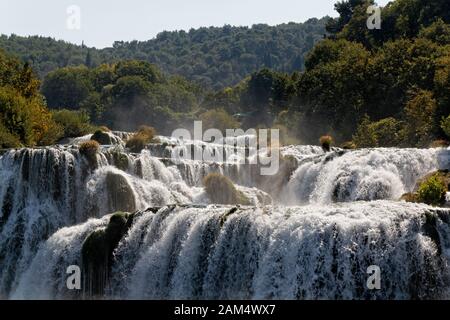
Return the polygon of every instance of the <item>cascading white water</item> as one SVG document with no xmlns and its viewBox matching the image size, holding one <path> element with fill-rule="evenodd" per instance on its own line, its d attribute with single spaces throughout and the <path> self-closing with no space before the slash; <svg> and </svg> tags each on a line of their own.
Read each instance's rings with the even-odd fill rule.
<svg viewBox="0 0 450 320">
<path fill-rule="evenodd" d="M 412 191 L 417 180 L 426 173 L 437 169 L 437 149 L 389 149 L 380 148 L 376 149 L 366 149 L 351 151 L 338 155 L 343 151 L 338 151 L 317 157 L 308 157 L 301 160 L 300 164 L 292 176 L 286 188 L 284 197 L 292 203 L 321 203 L 325 204 L 333 202 L 366 200 L 389 199 L 396 200 L 400 198 L 402 194 Z"/>
<path fill-rule="evenodd" d="M 412 190 L 418 178 L 438 168 L 439 149 L 365 149 L 345 152 L 339 149 L 326 153 L 318 146 L 294 146 L 281 148 L 283 158 L 295 158 L 295 168 L 282 169 L 282 177 L 260 177 L 256 166 L 225 162 L 207 162 L 175 159 L 174 155 L 188 148 L 217 152 L 217 146 L 194 141 L 181 145 L 174 139 L 160 137 L 161 142 L 138 154 L 124 153 L 122 141 L 115 146 L 104 146 L 93 162 L 81 154 L 77 147 L 65 146 L 37 149 L 10 150 L 0 157 L 0 297 L 19 298 L 90 298 L 86 292 L 69 291 L 65 286 L 65 267 L 74 264 L 82 266 L 81 253 L 83 243 L 91 233 L 108 225 L 109 217 L 104 215 L 120 210 L 137 213 L 115 251 L 108 284 L 101 293 L 108 298 L 346 298 L 449 298 L 448 259 L 449 255 L 448 212 L 425 206 L 388 201 L 352 202 L 359 200 L 397 200 L 404 193 Z M 202 180 L 209 172 L 219 172 L 231 178 L 255 206 L 242 208 L 207 206 L 209 200 L 203 189 Z M 377 293 L 370 292 L 364 288 L 365 269 L 369 263 L 379 265 L 384 271 L 386 289 Z M 270 192 L 276 206 L 260 207 L 262 190 Z M 427 218 L 431 211 L 436 218 L 435 232 L 430 234 Z M 226 157 L 231 156 L 236 147 L 226 146 Z M 114 133 L 116 142 L 128 135 Z M 273 179 L 282 183 L 273 188 Z M 150 207 L 163 207 L 158 210 L 145 210 Z"/>
<path fill-rule="evenodd" d="M 140 214 L 116 250 L 110 285 L 105 297 L 140 299 L 249 299 L 349 299 L 374 298 L 397 299 L 420 298 L 450 298 L 450 271 L 449 212 L 444 209 L 431 211 L 428 206 L 382 201 L 327 206 L 275 207 L 241 209 L 227 216 L 232 207 L 177 208 L 164 208 L 155 213 L 147 211 Z M 66 275 L 58 271 L 62 265 L 80 264 L 80 243 L 88 231 L 105 224 L 105 218 L 58 231 L 41 247 L 29 269 L 23 275 L 12 298 L 67 298 L 74 294 L 64 286 Z M 366 288 L 367 268 L 371 265 L 378 265 L 382 271 L 382 290 L 372 292 Z M 33 272 L 43 262 L 47 266 L 36 276 Z M 436 230 L 437 239 L 426 229 L 427 223 Z M 434 225 L 426 218 L 434 215 L 436 219 Z"/>
</svg>

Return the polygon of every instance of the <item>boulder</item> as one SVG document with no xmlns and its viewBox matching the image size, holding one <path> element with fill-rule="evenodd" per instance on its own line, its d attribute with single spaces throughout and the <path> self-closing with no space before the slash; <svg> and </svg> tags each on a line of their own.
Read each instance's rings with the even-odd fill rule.
<svg viewBox="0 0 450 320">
<path fill-rule="evenodd" d="M 82 247 L 82 257 L 83 273 L 85 287 L 84 290 L 90 297 L 100 296 L 104 294 L 104 290 L 108 281 L 111 268 L 113 261 L 113 253 L 122 238 L 126 233 L 130 227 L 133 220 L 133 214 L 122 212 L 117 212 L 111 215 L 109 222 L 106 228 L 99 229 L 91 233 L 84 241 Z"/>
<path fill-rule="evenodd" d="M 132 188 L 125 177 L 119 174 L 112 172 L 108 172 L 106 176 L 106 185 L 108 201 L 110 211 L 125 211 L 132 212 L 136 210 L 136 202 L 133 189 Z"/>
</svg>

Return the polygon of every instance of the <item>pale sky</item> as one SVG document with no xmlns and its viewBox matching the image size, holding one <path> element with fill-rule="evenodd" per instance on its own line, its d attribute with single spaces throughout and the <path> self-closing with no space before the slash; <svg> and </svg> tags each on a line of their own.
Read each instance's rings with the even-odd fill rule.
<svg viewBox="0 0 450 320">
<path fill-rule="evenodd" d="M 19 35 L 37 35 L 48 36 L 79 44 L 83 41 L 86 45 L 101 48 L 109 46 L 116 40 L 130 41 L 135 40 L 148 40 L 156 36 L 160 31 L 187 30 L 204 26 L 222 26 L 226 24 L 237 26 L 250 26 L 257 23 L 265 23 L 272 25 L 290 22 L 303 22 L 312 17 L 320 18 L 326 15 L 337 16 L 332 7 L 337 0 L 179 0 L 44 0 L 0 0 L 0 33 L 9 35 L 13 33 Z M 79 20 L 76 15 L 67 14 L 68 8 L 74 5 L 80 9 Z M 71 26 L 76 26 L 76 21 L 80 21 L 80 29 L 68 29 L 67 24 L 68 18 Z M 378 0 L 379 5 L 385 5 L 389 0 Z"/>
</svg>

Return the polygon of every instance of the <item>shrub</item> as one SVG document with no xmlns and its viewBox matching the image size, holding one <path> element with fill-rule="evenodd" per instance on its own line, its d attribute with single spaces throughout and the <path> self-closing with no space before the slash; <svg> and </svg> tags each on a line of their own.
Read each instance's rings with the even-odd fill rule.
<svg viewBox="0 0 450 320">
<path fill-rule="evenodd" d="M 216 109 L 212 110 L 209 110 L 203 113 L 199 116 L 202 123 L 204 130 L 212 128 L 220 130 L 222 133 L 226 133 L 226 129 L 232 129 L 239 128 L 239 122 L 237 121 L 223 109 Z"/>
<path fill-rule="evenodd" d="M 53 121 L 48 127 L 48 128 L 47 132 L 43 135 L 42 139 L 39 141 L 39 145 L 43 145 L 44 146 L 49 145 L 53 145 L 54 144 L 64 136 L 64 128 L 59 124 Z"/>
<path fill-rule="evenodd" d="M 346 149 L 356 149 L 356 145 L 355 143 L 351 141 L 346 141 L 348 142 L 345 142 L 341 144 L 341 148 Z"/>
<path fill-rule="evenodd" d="M 321 137 L 320 137 L 319 141 L 322 147 L 325 151 L 330 151 L 333 140 L 331 136 L 330 135 L 326 135 Z"/>
<path fill-rule="evenodd" d="M 434 174 L 425 181 L 420 184 L 417 194 L 417 199 L 419 202 L 423 202 L 430 205 L 436 206 L 440 205 L 444 203 L 447 190 L 445 183 L 440 179 L 438 174 Z"/>
<path fill-rule="evenodd" d="M 97 129 L 103 132 L 111 132 L 111 130 L 106 126 L 101 126 Z"/>
<path fill-rule="evenodd" d="M 385 118 L 371 124 L 373 126 L 376 137 L 378 147 L 393 147 L 397 146 L 400 141 L 401 122 L 392 117 L 388 118 Z"/>
<path fill-rule="evenodd" d="M 141 126 L 138 130 L 126 143 L 126 147 L 130 149 L 130 151 L 135 152 L 140 152 L 148 144 L 152 141 L 156 134 L 156 130 L 152 127 L 146 126 Z"/>
<path fill-rule="evenodd" d="M 48 130 L 55 125 L 50 113 L 46 107 L 43 98 L 39 92 L 39 81 L 35 76 L 28 63 L 23 64 L 18 60 L 6 55 L 0 49 L 0 110 L 1 138 L 0 143 L 5 147 L 9 147 L 21 145 L 30 146 L 41 144 L 46 135 Z"/>
<path fill-rule="evenodd" d="M 411 193 L 407 193 L 403 194 L 401 198 L 399 199 L 402 200 L 403 200 L 407 202 L 418 202 L 417 195 L 415 193 L 409 192 Z"/>
<path fill-rule="evenodd" d="M 352 140 L 356 145 L 357 147 L 361 148 L 374 147 L 378 146 L 377 136 L 376 135 L 375 128 L 373 127 L 369 117 L 365 116 L 362 120 L 357 129 L 355 134 L 353 135 Z"/>
<path fill-rule="evenodd" d="M 442 130 L 443 130 L 446 135 L 446 136 L 450 138 L 450 114 L 448 117 L 444 118 L 442 118 L 441 125 Z"/>
<path fill-rule="evenodd" d="M 210 173 L 204 178 L 203 183 L 205 187 L 205 190 L 211 202 L 219 204 L 237 204 L 248 205 L 251 203 L 246 196 L 240 191 L 236 189 L 232 181 L 227 177 L 218 173 Z"/>
<path fill-rule="evenodd" d="M 0 121 L 7 132 L 18 138 L 21 144 L 33 146 L 37 144 L 42 137 L 51 121 L 48 111 L 35 99 L 27 99 L 20 94 L 20 92 L 10 87 L 0 87 Z"/>
<path fill-rule="evenodd" d="M 96 157 L 96 155 L 100 147 L 100 146 L 98 142 L 93 140 L 89 140 L 89 141 L 82 142 L 79 147 L 79 149 L 80 153 L 86 157 L 89 161 L 95 161 Z"/>
<path fill-rule="evenodd" d="M 434 118 L 436 114 L 437 103 L 431 91 L 420 90 L 414 93 L 406 104 L 404 111 L 405 113 L 405 122 L 404 135 L 408 142 L 408 143 L 419 147 L 423 147 L 429 144 L 432 139 L 433 134 Z"/>
<path fill-rule="evenodd" d="M 83 111 L 74 111 L 63 109 L 64 110 L 52 111 L 54 121 L 58 124 L 61 125 L 64 130 L 64 137 L 77 137 L 85 135 L 94 132 L 94 127 L 90 123 L 90 119 L 87 113 Z"/>
<path fill-rule="evenodd" d="M 450 145 L 449 141 L 443 140 L 437 140 L 433 141 L 430 145 L 430 148 L 441 148 L 448 147 Z"/>
<path fill-rule="evenodd" d="M 385 118 L 375 122 L 371 122 L 369 117 L 365 116 L 363 119 L 359 126 L 358 125 L 357 131 L 353 137 L 353 143 L 359 147 L 393 147 L 398 145 L 400 141 L 401 123 L 393 117 Z"/>
<path fill-rule="evenodd" d="M 19 138 L 14 134 L 8 131 L 2 123 L 1 121 L 0 123 L 0 148 L 13 148 L 21 146 L 21 143 Z"/>
</svg>

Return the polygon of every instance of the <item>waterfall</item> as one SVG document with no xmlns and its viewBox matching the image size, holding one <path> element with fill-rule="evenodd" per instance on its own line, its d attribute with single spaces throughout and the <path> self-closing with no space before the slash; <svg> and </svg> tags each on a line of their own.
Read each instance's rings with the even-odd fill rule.
<svg viewBox="0 0 450 320">
<path fill-rule="evenodd" d="M 0 155 L 0 298 L 95 298 L 155 299 L 160 298 L 219 299 L 259 298 L 264 299 L 366 299 L 449 298 L 449 210 L 397 201 L 402 194 L 413 190 L 418 179 L 438 168 L 442 162 L 442 149 L 403 149 L 387 148 L 325 151 L 315 146 L 291 146 L 281 148 L 280 170 L 275 176 L 260 176 L 258 165 L 230 161 L 238 149 L 234 140 L 223 140 L 226 144 L 223 161 L 204 161 L 176 158 L 181 153 L 190 151 L 218 153 L 221 145 L 194 141 L 181 142 L 164 136 L 138 154 L 125 151 L 123 140 L 130 134 L 122 132 L 111 132 L 112 145 L 103 145 L 92 160 L 79 152 L 77 144 L 90 139 L 90 134 L 53 147 L 13 149 Z M 215 171 L 230 178 L 237 189 L 249 199 L 250 206 L 227 206 L 211 203 L 203 187 L 203 178 Z M 105 282 L 93 286 L 86 274 L 83 247 L 90 236 L 96 233 L 98 241 L 106 241 L 112 231 L 118 243 L 106 243 L 111 252 L 102 267 Z M 65 268 L 72 264 L 83 268 L 83 290 L 67 290 Z M 370 291 L 365 286 L 366 270 L 369 265 L 378 265 L 382 272 L 383 291 Z M 113 219 L 118 219 L 120 229 L 112 230 Z M 129 216 L 110 215 L 118 211 L 130 212 Z M 247 149 L 239 156 L 250 157 L 253 151 Z"/>
<path fill-rule="evenodd" d="M 376 149 L 365 149 L 346 152 L 338 151 L 317 157 L 306 157 L 301 160 L 300 164 L 292 176 L 285 190 L 285 198 L 294 203 L 325 203 L 348 201 L 388 199 L 396 200 L 400 198 L 402 194 L 412 191 L 417 180 L 426 173 L 435 170 L 438 166 L 437 157 L 438 149 L 411 149 L 380 148 Z"/>
<path fill-rule="evenodd" d="M 337 299 L 374 299 L 449 298 L 450 278 L 449 268 L 450 250 L 450 231 L 449 210 L 431 209 L 425 205 L 409 204 L 385 201 L 376 201 L 327 206 L 244 208 L 230 213 L 231 207 L 165 207 L 156 211 L 140 212 L 127 233 L 116 248 L 108 287 L 105 291 L 105 297 L 131 299 Z M 88 230 L 104 225 L 107 220 L 90 220 L 83 225 L 62 229 L 49 238 L 40 249 L 30 267 L 22 276 L 12 298 L 66 298 L 74 294 L 64 286 L 66 275 L 60 272 L 61 266 L 79 264 L 80 242 Z M 378 265 L 382 272 L 382 290 L 370 292 L 365 285 L 367 276 L 366 270 L 369 265 Z M 42 263 L 46 265 L 39 275 L 33 274 Z"/>
</svg>

